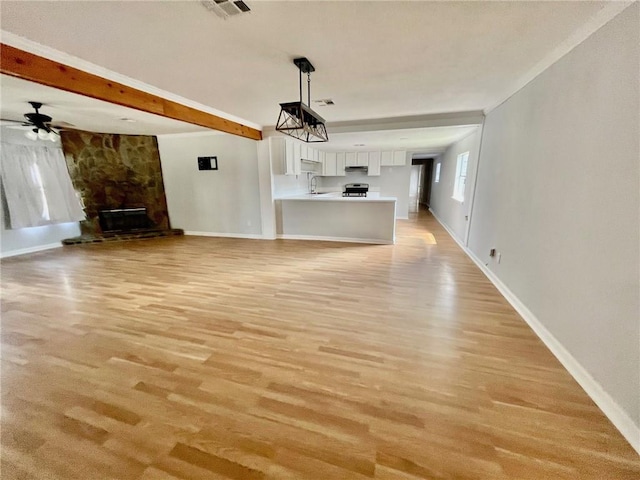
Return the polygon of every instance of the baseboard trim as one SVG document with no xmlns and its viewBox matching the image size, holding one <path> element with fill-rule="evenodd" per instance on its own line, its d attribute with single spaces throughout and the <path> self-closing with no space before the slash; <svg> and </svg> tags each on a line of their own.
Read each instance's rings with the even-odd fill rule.
<svg viewBox="0 0 640 480">
<path fill-rule="evenodd" d="M 42 245 L 26 248 L 4 252 L 0 253 L 0 258 L 5 258 L 22 255 L 58 248 L 62 247 L 62 242 L 58 242 L 54 243 Z"/>
<path fill-rule="evenodd" d="M 231 238 L 254 239 L 265 239 L 261 234 L 255 234 L 233 233 L 207 232 L 190 231 L 185 231 L 184 235 L 195 236 L 218 237 Z"/>
<path fill-rule="evenodd" d="M 369 239 L 357 238 L 341 237 L 323 236 L 301 235 L 278 234 L 276 238 L 288 240 L 301 240 L 324 241 L 338 242 L 355 243 L 367 244 L 390 245 L 394 244 L 396 242 L 379 239 Z"/>
<path fill-rule="evenodd" d="M 632 419 L 560 342 L 553 335 L 513 292 L 466 246 L 462 243 L 448 226 L 440 219 L 436 213 L 429 209 L 433 216 L 485 275 L 530 327 L 596 404 L 636 451 L 640 456 L 640 427 L 635 424 Z"/>
</svg>

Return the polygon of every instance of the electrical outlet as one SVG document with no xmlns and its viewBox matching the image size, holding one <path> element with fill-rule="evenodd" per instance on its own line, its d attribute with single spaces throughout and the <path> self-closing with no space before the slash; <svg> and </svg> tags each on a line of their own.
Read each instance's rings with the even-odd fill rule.
<svg viewBox="0 0 640 480">
<path fill-rule="evenodd" d="M 494 248 L 490 249 L 490 251 L 489 256 L 491 257 L 495 257 L 496 253 L 496 249 Z"/>
</svg>

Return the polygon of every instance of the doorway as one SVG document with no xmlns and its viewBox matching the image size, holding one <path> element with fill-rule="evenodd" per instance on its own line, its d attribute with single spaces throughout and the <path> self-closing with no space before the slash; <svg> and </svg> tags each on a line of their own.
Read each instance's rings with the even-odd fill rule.
<svg viewBox="0 0 640 480">
<path fill-rule="evenodd" d="M 412 159 L 412 163 L 410 179 L 409 200 L 409 213 L 416 213 L 423 210 L 427 210 L 429 206 L 431 190 L 431 184 L 433 165 L 433 158 L 420 158 L 416 159 Z"/>
</svg>

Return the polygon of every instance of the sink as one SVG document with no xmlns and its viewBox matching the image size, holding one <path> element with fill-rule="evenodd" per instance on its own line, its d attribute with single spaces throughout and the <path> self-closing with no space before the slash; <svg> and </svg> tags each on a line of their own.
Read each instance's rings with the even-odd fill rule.
<svg viewBox="0 0 640 480">
<path fill-rule="evenodd" d="M 308 194 L 316 196 L 319 195 L 329 195 L 333 192 L 312 192 Z"/>
</svg>

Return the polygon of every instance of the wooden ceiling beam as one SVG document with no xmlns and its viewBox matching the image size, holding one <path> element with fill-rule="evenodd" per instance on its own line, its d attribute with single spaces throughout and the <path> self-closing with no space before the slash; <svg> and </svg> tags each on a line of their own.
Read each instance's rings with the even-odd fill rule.
<svg viewBox="0 0 640 480">
<path fill-rule="evenodd" d="M 146 112 L 255 140 L 262 140 L 262 132 L 254 128 L 208 113 L 178 103 L 75 68 L 4 44 L 0 44 L 0 73 L 78 94 Z"/>
</svg>

